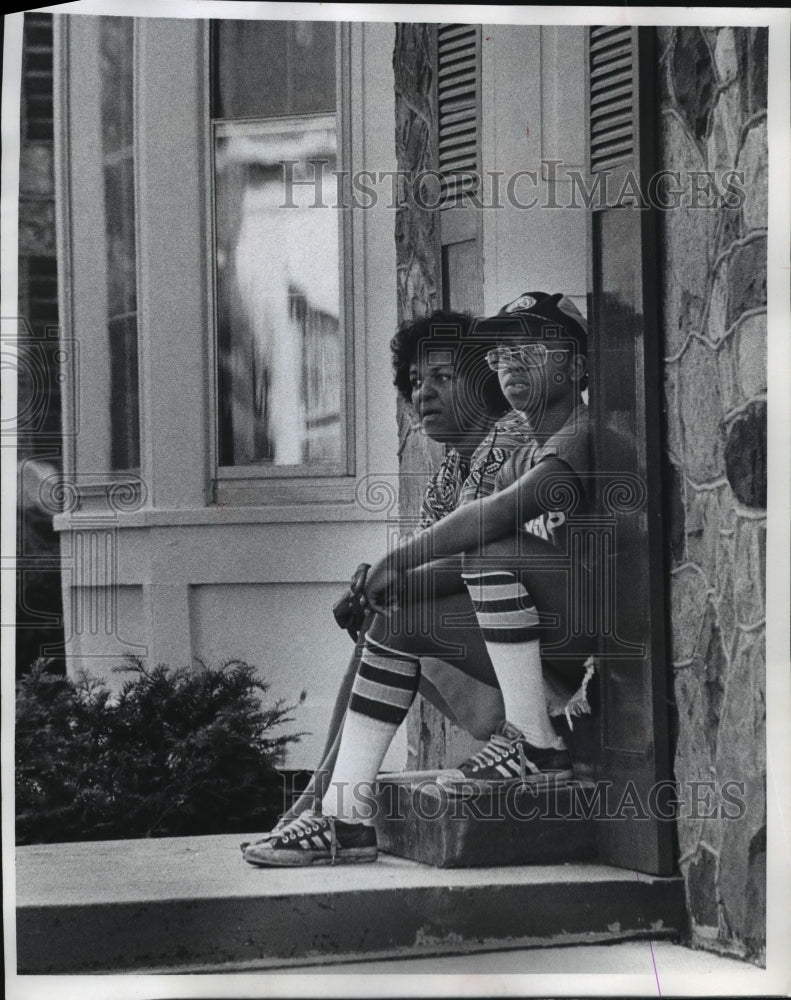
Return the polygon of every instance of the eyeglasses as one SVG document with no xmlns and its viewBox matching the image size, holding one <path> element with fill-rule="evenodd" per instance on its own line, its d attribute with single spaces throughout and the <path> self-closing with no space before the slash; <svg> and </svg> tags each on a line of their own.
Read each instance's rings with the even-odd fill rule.
<svg viewBox="0 0 791 1000">
<path fill-rule="evenodd" d="M 507 368 L 509 364 L 520 363 L 529 366 L 544 366 L 551 355 L 558 363 L 563 358 L 555 356 L 569 354 L 572 348 L 547 347 L 543 342 L 536 342 L 513 347 L 499 347 L 491 350 L 485 355 L 488 366 L 494 371 L 499 371 Z"/>
</svg>

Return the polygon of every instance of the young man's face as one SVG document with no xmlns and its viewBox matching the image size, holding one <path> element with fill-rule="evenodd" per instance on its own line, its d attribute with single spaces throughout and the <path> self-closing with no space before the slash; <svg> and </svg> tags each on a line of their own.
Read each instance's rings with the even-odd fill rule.
<svg viewBox="0 0 791 1000">
<path fill-rule="evenodd" d="M 526 336 L 522 338 L 503 338 L 492 353 L 494 359 L 489 364 L 495 364 L 503 394 L 513 409 L 524 413 L 530 417 L 538 418 L 551 405 L 566 398 L 576 399 L 579 393 L 578 384 L 573 376 L 578 351 L 573 341 L 559 338 L 547 339 Z"/>
</svg>

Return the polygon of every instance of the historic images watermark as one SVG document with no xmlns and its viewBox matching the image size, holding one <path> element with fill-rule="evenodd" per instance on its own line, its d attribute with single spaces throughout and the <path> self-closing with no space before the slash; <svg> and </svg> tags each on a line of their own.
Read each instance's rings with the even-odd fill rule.
<svg viewBox="0 0 791 1000">
<path fill-rule="evenodd" d="M 305 170 L 305 163 L 297 160 L 281 160 L 283 192 L 280 208 L 372 209 L 378 206 L 393 209 L 409 204 L 425 210 L 449 207 L 466 207 L 478 209 L 595 209 L 613 205 L 664 211 L 683 209 L 707 210 L 740 209 L 746 196 L 744 171 L 734 170 L 659 170 L 643 182 L 632 169 L 602 170 L 590 175 L 578 167 L 567 166 L 560 160 L 542 160 L 537 170 L 523 169 L 508 173 L 504 171 L 461 171 L 448 175 L 436 170 L 410 171 L 330 170 L 330 160 L 318 158 L 306 161 L 311 171 Z"/>
<path fill-rule="evenodd" d="M 526 822 L 534 820 L 599 821 L 742 820 L 747 812 L 745 781 L 689 781 L 663 780 L 641 790 L 632 780 L 620 784 L 610 781 L 533 784 L 516 782 L 499 787 L 489 786 L 470 780 L 447 778 L 438 773 L 406 785 L 401 781 L 362 782 L 350 786 L 345 782 L 334 783 L 340 809 L 342 802 L 351 803 L 351 820 L 366 821 L 382 818 L 387 821 L 403 821 L 411 813 L 423 821 L 481 822 L 511 820 Z M 296 789 L 289 787 L 291 779 L 284 776 L 284 801 L 295 796 Z"/>
</svg>

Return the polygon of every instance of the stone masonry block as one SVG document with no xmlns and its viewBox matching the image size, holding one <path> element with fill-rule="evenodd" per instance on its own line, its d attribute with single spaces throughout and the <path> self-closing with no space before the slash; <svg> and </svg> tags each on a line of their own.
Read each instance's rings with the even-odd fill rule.
<svg viewBox="0 0 791 1000">
<path fill-rule="evenodd" d="M 731 649 L 736 633 L 736 626 L 737 622 L 734 604 L 734 577 L 733 556 L 735 540 L 735 533 L 721 530 L 718 543 L 716 578 L 718 614 L 718 622 L 723 638 L 723 642 L 727 651 Z"/>
<path fill-rule="evenodd" d="M 766 314 L 756 314 L 747 318 L 737 325 L 730 336 L 723 341 L 717 351 L 717 363 L 720 391 L 725 416 L 757 396 L 765 395 L 767 390 L 767 357 Z"/>
<path fill-rule="evenodd" d="M 665 317 L 665 356 L 674 356 L 682 347 L 690 331 L 699 330 L 707 297 L 708 272 L 704 262 L 709 261 L 717 213 L 709 211 L 695 211 L 681 206 L 661 213 L 660 219 L 663 260 L 663 309 Z M 687 184 L 687 171 L 705 169 L 705 164 L 694 141 L 676 114 L 662 115 L 663 140 L 666 168 L 680 172 L 683 186 Z M 702 266 L 690 267 L 690 261 L 700 261 Z"/>
<path fill-rule="evenodd" d="M 683 446 L 682 429 L 679 417 L 679 390 L 678 386 L 680 361 L 665 363 L 664 372 L 664 387 L 666 418 L 666 446 L 670 459 L 676 465 L 680 467 L 683 453 Z"/>
<path fill-rule="evenodd" d="M 743 813 L 724 825 L 718 889 L 722 906 L 721 936 L 741 942 L 749 953 L 759 950 L 765 937 L 763 902 L 765 895 L 765 782 L 766 778 L 765 745 L 765 706 L 761 697 L 761 680 L 765 671 L 763 632 L 742 634 L 734 657 L 723 709 L 717 767 L 720 781 L 734 780 L 744 782 Z"/>
<path fill-rule="evenodd" d="M 721 81 L 727 81 L 737 76 L 739 72 L 739 63 L 734 32 L 731 27 L 724 27 L 719 31 L 714 49 L 714 56 L 716 68 Z"/>
<path fill-rule="evenodd" d="M 766 228 L 768 219 L 767 199 L 768 195 L 768 150 L 766 121 L 761 121 L 748 130 L 737 163 L 737 169 L 744 172 L 744 193 L 743 216 L 746 230 Z"/>
<path fill-rule="evenodd" d="M 709 301 L 706 327 L 705 332 L 707 337 L 716 343 L 720 341 L 727 331 L 728 325 L 728 281 L 727 258 L 721 262 L 714 274 Z"/>
<path fill-rule="evenodd" d="M 717 553 L 722 522 L 721 495 L 725 488 L 697 490 L 690 484 L 687 491 L 689 508 L 687 518 L 687 550 L 688 558 L 699 566 L 707 580 L 716 586 L 717 575 Z"/>
<path fill-rule="evenodd" d="M 722 91 L 716 101 L 710 117 L 710 130 L 707 142 L 707 165 L 709 170 L 720 172 L 733 168 L 736 162 L 738 153 L 742 120 L 741 95 L 739 83 L 736 79 Z"/>
<path fill-rule="evenodd" d="M 736 530 L 734 560 L 734 576 L 735 610 L 738 623 L 748 626 L 752 626 L 764 619 L 766 614 L 765 587 L 766 523 L 749 520 L 741 520 Z"/>
<path fill-rule="evenodd" d="M 731 422 L 728 428 L 725 452 L 725 464 L 728 481 L 739 502 L 751 508 L 765 509 L 767 498 L 767 449 L 766 404 L 763 400 L 752 403 Z"/>
<path fill-rule="evenodd" d="M 685 567 L 672 575 L 670 583 L 671 613 L 672 632 L 671 637 L 672 658 L 674 663 L 685 663 L 690 660 L 696 647 L 708 598 L 707 592 L 708 588 L 707 583 L 700 573 L 691 567 Z"/>
<path fill-rule="evenodd" d="M 728 267 L 728 281 L 729 285 L 727 323 L 728 328 L 741 315 L 746 311 L 765 306 L 767 301 L 767 249 L 766 236 L 751 240 L 733 250 Z"/>
<path fill-rule="evenodd" d="M 688 478 L 697 483 L 706 483 L 719 477 L 722 473 L 725 438 L 715 356 L 710 347 L 694 338 L 687 349 L 680 364 L 679 383 L 679 413 L 682 430 L 684 467 Z"/>
<path fill-rule="evenodd" d="M 691 133 L 700 141 L 705 139 L 708 133 L 708 120 L 716 89 L 717 81 L 710 49 L 699 27 L 680 27 L 678 31 L 674 48 L 672 65 L 674 90 L 679 108 L 687 121 Z"/>
<path fill-rule="evenodd" d="M 718 910 L 716 900 L 716 886 L 717 864 L 716 856 L 704 848 L 700 852 L 697 858 L 689 864 L 686 875 L 687 898 L 690 915 L 696 926 L 706 926 L 716 928 L 718 924 Z"/>
<path fill-rule="evenodd" d="M 765 394 L 767 390 L 767 335 L 765 314 L 756 314 L 743 321 L 734 334 L 735 348 L 735 374 L 738 380 L 740 392 L 739 403 L 745 402 L 754 396 Z"/>
<path fill-rule="evenodd" d="M 738 354 L 738 347 L 736 343 L 736 332 L 721 341 L 716 350 L 716 360 L 718 372 L 719 387 L 724 415 L 738 407 L 742 400 L 736 367 L 736 358 Z"/>
<path fill-rule="evenodd" d="M 728 675 L 729 663 L 723 647 L 721 633 L 717 623 L 717 616 L 714 604 L 709 604 L 695 653 L 695 668 L 701 670 L 704 678 L 702 691 L 703 699 L 704 728 L 711 761 L 716 759 L 719 726 L 721 714 L 722 702 Z"/>
<path fill-rule="evenodd" d="M 767 105 L 768 83 L 768 28 L 764 27 L 741 29 L 744 36 L 748 54 L 749 91 L 750 97 L 748 110 L 751 115 L 766 109 Z"/>
<path fill-rule="evenodd" d="M 669 513 L 669 526 L 671 551 L 674 564 L 679 566 L 685 559 L 686 531 L 686 513 L 684 504 L 685 486 L 683 479 L 683 474 L 676 465 L 669 461 L 667 465 L 668 473 L 666 480 L 667 500 L 666 508 Z"/>
<path fill-rule="evenodd" d="M 702 673 L 697 666 L 689 666 L 674 672 L 674 687 L 678 711 L 678 731 L 673 772 L 676 779 L 684 789 L 689 788 L 689 782 L 708 781 L 713 777 L 708 743 L 704 734 L 705 704 Z M 696 852 L 703 833 L 703 819 L 689 810 L 682 809 L 677 822 L 680 855 L 687 856 Z"/>
</svg>

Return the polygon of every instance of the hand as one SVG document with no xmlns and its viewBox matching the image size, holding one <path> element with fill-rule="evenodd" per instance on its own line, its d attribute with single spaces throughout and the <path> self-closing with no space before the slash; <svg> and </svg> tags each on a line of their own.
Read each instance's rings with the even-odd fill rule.
<svg viewBox="0 0 791 1000">
<path fill-rule="evenodd" d="M 367 572 L 370 567 L 364 563 L 359 565 L 353 577 L 349 588 L 333 606 L 333 613 L 336 621 L 339 626 L 346 629 L 351 637 L 356 642 L 365 617 L 367 603 L 362 590 Z"/>
<path fill-rule="evenodd" d="M 388 615 L 398 607 L 400 597 L 405 586 L 405 574 L 401 573 L 387 560 L 381 560 L 368 571 L 363 590 L 368 607 L 381 614 Z"/>
</svg>

